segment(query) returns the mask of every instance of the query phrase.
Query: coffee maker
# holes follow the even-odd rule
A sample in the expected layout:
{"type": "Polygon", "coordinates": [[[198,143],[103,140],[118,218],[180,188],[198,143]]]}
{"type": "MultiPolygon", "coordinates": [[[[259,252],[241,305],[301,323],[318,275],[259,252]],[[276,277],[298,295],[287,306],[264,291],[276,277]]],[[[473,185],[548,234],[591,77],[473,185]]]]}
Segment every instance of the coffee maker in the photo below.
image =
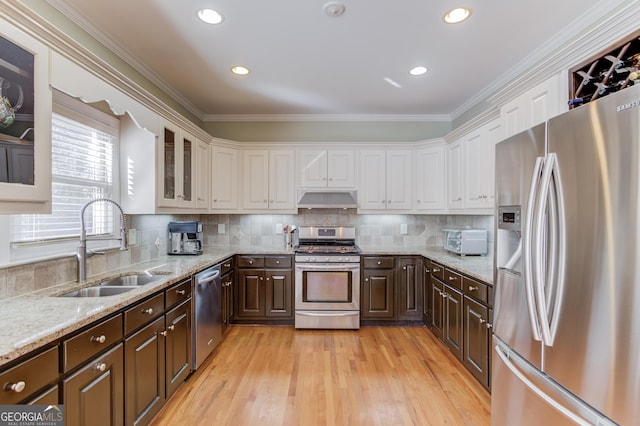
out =
{"type": "Polygon", "coordinates": [[[203,227],[201,222],[193,221],[182,221],[180,222],[169,222],[168,227],[168,235],[169,239],[168,244],[168,255],[198,255],[202,254],[203,227]]]}

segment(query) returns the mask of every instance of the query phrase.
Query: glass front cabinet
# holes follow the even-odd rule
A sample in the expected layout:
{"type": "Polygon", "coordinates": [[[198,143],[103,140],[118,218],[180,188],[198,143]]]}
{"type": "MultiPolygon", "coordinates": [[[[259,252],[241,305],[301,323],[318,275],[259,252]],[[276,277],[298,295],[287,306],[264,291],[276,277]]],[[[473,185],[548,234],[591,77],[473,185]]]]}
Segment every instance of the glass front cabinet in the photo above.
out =
{"type": "Polygon", "coordinates": [[[196,138],[170,123],[165,123],[161,132],[160,149],[159,174],[160,186],[159,184],[158,207],[176,207],[191,208],[196,207],[194,196],[196,191],[194,177],[196,172],[195,167],[196,138]]]}

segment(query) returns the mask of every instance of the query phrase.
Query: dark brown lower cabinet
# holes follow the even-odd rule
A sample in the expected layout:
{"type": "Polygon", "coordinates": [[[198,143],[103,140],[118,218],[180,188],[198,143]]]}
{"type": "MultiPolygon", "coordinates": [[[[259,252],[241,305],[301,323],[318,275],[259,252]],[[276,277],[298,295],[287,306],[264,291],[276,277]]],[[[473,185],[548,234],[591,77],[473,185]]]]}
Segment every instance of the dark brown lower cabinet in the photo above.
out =
{"type": "Polygon", "coordinates": [[[291,270],[266,270],[265,273],[265,298],[265,315],[268,317],[291,317],[293,310],[292,305],[293,297],[292,288],[293,276],[291,270]]]}
{"type": "Polygon", "coordinates": [[[230,272],[222,276],[221,282],[222,302],[222,330],[224,334],[232,320],[234,315],[233,307],[234,305],[233,301],[234,283],[233,276],[233,272],[230,272]]]}
{"type": "Polygon", "coordinates": [[[165,340],[163,335],[165,328],[165,317],[161,316],[128,338],[124,341],[126,379],[125,384],[126,399],[125,404],[125,417],[127,425],[139,425],[148,424],[161,408],[166,399],[165,386],[165,340]]]}
{"type": "Polygon", "coordinates": [[[38,395],[26,402],[26,404],[35,405],[55,405],[59,404],[59,385],[54,385],[44,391],[38,395]]]}
{"type": "Polygon", "coordinates": [[[363,273],[363,280],[361,300],[361,315],[362,319],[393,319],[395,314],[394,309],[394,295],[395,291],[394,282],[394,269],[365,269],[363,273]]]}
{"type": "Polygon", "coordinates": [[[105,426],[124,425],[124,383],[123,344],[121,343],[111,350],[89,362],[74,374],[63,380],[63,398],[65,409],[65,426],[81,426],[88,425],[105,426]]]}
{"type": "Polygon", "coordinates": [[[234,319],[240,322],[244,320],[257,321],[273,321],[277,323],[282,322],[292,321],[294,317],[293,306],[293,258],[289,256],[257,256],[241,255],[236,258],[238,267],[237,279],[233,288],[233,296],[235,300],[235,312],[234,319]]]}
{"type": "Polygon", "coordinates": [[[466,367],[485,387],[489,387],[489,348],[490,330],[487,326],[489,323],[489,317],[488,308],[473,300],[466,296],[464,298],[464,335],[465,337],[463,362],[466,367]]]}
{"type": "Polygon", "coordinates": [[[463,352],[463,296],[459,291],[441,282],[438,278],[432,277],[432,304],[433,316],[430,328],[445,344],[452,353],[460,360],[462,360],[463,352]]]}
{"type": "Polygon", "coordinates": [[[238,269],[237,302],[237,306],[236,315],[238,319],[255,318],[261,318],[265,317],[265,301],[264,270],[260,269],[238,269]]]}
{"type": "Polygon", "coordinates": [[[191,299],[187,301],[168,312],[165,316],[166,333],[165,340],[166,385],[166,398],[169,398],[186,379],[191,370],[192,341],[191,336],[191,299]]]}
{"type": "Polygon", "coordinates": [[[422,320],[423,312],[423,278],[422,257],[401,257],[397,260],[396,301],[396,320],[413,320],[418,321],[422,320]]]}

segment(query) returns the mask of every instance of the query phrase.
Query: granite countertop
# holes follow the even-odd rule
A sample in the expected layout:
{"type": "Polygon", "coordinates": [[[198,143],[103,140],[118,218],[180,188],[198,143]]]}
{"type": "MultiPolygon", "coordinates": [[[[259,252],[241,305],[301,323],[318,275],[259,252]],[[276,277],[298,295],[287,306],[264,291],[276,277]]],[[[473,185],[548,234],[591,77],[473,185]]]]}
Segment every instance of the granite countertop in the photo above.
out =
{"type": "MultiPolygon", "coordinates": [[[[175,283],[207,267],[217,263],[235,254],[292,254],[284,249],[236,246],[232,247],[204,247],[202,256],[162,256],[155,259],[113,270],[99,276],[92,277],[85,283],[70,282],[9,299],[0,300],[0,366],[58,339],[175,283]],[[134,273],[145,272],[163,274],[161,279],[119,295],[92,298],[54,297],[79,288],[91,286],[108,278],[134,273]]],[[[468,275],[489,283],[493,283],[493,261],[491,256],[473,256],[461,257],[435,247],[411,247],[393,248],[361,247],[363,254],[416,255],[424,256],[468,275]]]]}

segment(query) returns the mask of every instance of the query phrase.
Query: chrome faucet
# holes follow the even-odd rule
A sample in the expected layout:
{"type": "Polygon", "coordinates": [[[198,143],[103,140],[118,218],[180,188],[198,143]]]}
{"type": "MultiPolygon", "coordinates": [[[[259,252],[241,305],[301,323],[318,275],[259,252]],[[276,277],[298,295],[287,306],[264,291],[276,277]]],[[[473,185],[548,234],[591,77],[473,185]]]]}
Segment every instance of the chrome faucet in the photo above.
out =
{"type": "Polygon", "coordinates": [[[86,281],[86,259],[96,254],[104,254],[100,252],[87,252],[86,242],[89,240],[115,240],[120,241],[120,251],[128,250],[126,223],[126,217],[120,205],[111,199],[103,198],[99,198],[88,202],[82,208],[80,213],[81,223],[81,232],[79,245],[77,249],[78,273],[78,282],[82,283],[86,281]],[[120,212],[120,238],[108,237],[87,237],[86,232],[84,215],[87,208],[92,204],[98,202],[105,202],[113,204],[120,212]]]}

